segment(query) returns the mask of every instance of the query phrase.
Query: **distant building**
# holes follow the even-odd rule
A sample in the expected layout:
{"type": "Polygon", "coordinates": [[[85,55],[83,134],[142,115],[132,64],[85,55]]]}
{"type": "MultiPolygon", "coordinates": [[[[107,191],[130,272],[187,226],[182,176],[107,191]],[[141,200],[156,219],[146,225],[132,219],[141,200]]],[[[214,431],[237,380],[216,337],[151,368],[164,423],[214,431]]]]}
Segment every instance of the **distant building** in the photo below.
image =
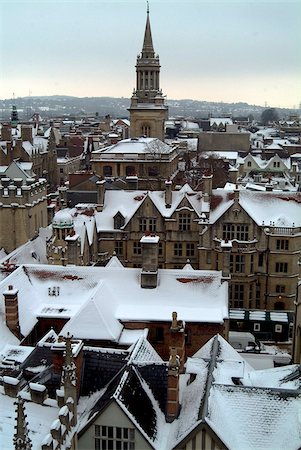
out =
{"type": "Polygon", "coordinates": [[[149,16],[149,10],[147,10],[147,16],[143,46],[141,54],[137,56],[136,71],[136,89],[134,89],[129,110],[130,114],[130,137],[135,138],[142,136],[154,138],[164,141],[165,135],[165,121],[167,117],[168,108],[165,104],[164,97],[160,88],[160,67],[159,56],[155,54],[152,38],[149,16]]]}
{"type": "Polygon", "coordinates": [[[114,179],[120,178],[132,183],[133,188],[148,189],[158,189],[162,188],[166,179],[173,179],[176,175],[178,171],[178,150],[176,146],[170,146],[157,138],[147,137],[140,137],[123,140],[114,145],[92,152],[90,162],[93,172],[102,177],[114,179]]]}
{"type": "MultiPolygon", "coordinates": [[[[105,190],[105,181],[98,182],[98,197],[97,204],[91,205],[91,218],[95,219],[98,241],[98,249],[93,260],[95,264],[105,264],[115,253],[124,265],[132,267],[140,267],[142,262],[142,250],[140,239],[146,234],[154,233],[160,237],[158,245],[158,266],[164,268],[183,268],[187,262],[195,269],[222,270],[230,276],[230,304],[232,308],[292,310],[296,296],[296,287],[300,271],[299,261],[300,255],[301,200],[299,192],[239,190],[235,189],[212,189],[212,176],[205,176],[203,191],[193,191],[187,184],[179,190],[172,190],[172,182],[166,182],[165,191],[123,190],[105,190]]],[[[84,205],[67,210],[75,223],[83,223],[82,209],[84,205]]]]}
{"type": "Polygon", "coordinates": [[[7,166],[14,161],[32,163],[32,170],[37,178],[46,178],[48,183],[49,189],[54,190],[57,185],[57,162],[56,147],[59,141],[56,130],[51,128],[47,131],[46,136],[39,136],[35,134],[35,128],[31,125],[22,125],[12,129],[11,124],[2,124],[0,146],[0,165],[7,166]]]}
{"type": "Polygon", "coordinates": [[[199,147],[198,145],[199,152],[214,151],[237,151],[241,153],[248,153],[250,149],[250,133],[246,132],[215,132],[209,131],[211,132],[201,132],[199,135],[199,147]]]}
{"type": "Polygon", "coordinates": [[[30,177],[22,168],[24,164],[12,162],[7,170],[11,175],[15,174],[13,179],[6,176],[0,179],[0,248],[4,248],[7,254],[11,252],[37,235],[40,227],[45,227],[48,225],[47,210],[47,182],[45,178],[35,179],[30,177]]]}

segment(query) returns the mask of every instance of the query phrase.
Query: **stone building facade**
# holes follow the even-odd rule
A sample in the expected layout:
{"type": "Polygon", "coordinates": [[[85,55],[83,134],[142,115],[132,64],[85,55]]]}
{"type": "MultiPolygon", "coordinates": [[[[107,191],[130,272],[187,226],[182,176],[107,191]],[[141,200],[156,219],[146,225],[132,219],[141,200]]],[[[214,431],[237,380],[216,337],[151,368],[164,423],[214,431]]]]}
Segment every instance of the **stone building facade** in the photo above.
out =
{"type": "Polygon", "coordinates": [[[57,185],[57,162],[56,147],[58,140],[55,130],[51,129],[49,137],[39,136],[35,136],[35,130],[32,125],[22,125],[17,128],[12,128],[11,124],[2,124],[1,132],[0,153],[0,165],[5,166],[9,166],[12,161],[29,162],[33,164],[32,169],[37,178],[46,178],[48,183],[49,190],[54,190],[57,185]]]}
{"type": "Polygon", "coordinates": [[[8,254],[31,239],[37,236],[40,228],[48,226],[47,211],[47,182],[44,178],[36,181],[33,179],[28,179],[25,185],[20,177],[12,180],[8,178],[2,178],[0,186],[0,248],[3,248],[8,254]]]}
{"type": "MultiPolygon", "coordinates": [[[[140,240],[145,235],[155,234],[159,237],[158,250],[158,268],[183,268],[187,263],[195,269],[222,270],[230,279],[230,307],[235,308],[275,310],[280,309],[293,310],[300,268],[299,263],[301,250],[300,193],[272,192],[228,191],[221,189],[212,190],[212,177],[204,177],[204,192],[194,191],[186,184],[180,191],[173,191],[171,181],[166,182],[164,191],[120,191],[104,190],[104,182],[98,182],[98,205],[94,207],[94,214],[98,241],[94,259],[95,264],[104,265],[115,254],[123,265],[130,267],[141,267],[142,247],[140,240]]],[[[70,210],[76,222],[77,207],[70,210]]]]}
{"type": "Polygon", "coordinates": [[[112,146],[92,152],[92,156],[90,160],[93,172],[102,177],[108,179],[122,179],[133,185],[133,188],[146,189],[162,189],[166,179],[172,179],[178,174],[178,163],[179,159],[178,148],[175,146],[170,146],[156,138],[149,138],[141,137],[123,140],[112,146]]]}

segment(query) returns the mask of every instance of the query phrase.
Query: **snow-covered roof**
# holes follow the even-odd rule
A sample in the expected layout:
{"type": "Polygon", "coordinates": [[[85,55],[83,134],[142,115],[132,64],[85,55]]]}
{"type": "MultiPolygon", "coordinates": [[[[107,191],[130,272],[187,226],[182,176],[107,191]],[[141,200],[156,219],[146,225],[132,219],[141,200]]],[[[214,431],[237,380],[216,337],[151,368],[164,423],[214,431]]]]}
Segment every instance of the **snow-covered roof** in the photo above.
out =
{"type": "MultiPolygon", "coordinates": [[[[32,443],[32,450],[37,450],[41,449],[42,443],[46,435],[49,433],[51,425],[56,418],[57,420],[59,409],[54,401],[49,399],[42,405],[29,401],[25,401],[24,405],[25,413],[27,416],[29,437],[32,443]]],[[[13,438],[15,432],[16,418],[16,399],[4,394],[4,390],[3,386],[0,386],[0,428],[1,432],[0,437],[0,445],[2,450],[14,449],[13,438]]]]}
{"type": "MultiPolygon", "coordinates": [[[[259,226],[264,224],[267,226],[271,224],[280,227],[301,227],[301,202],[300,193],[296,192],[262,192],[243,189],[239,191],[239,204],[259,226]]],[[[213,201],[217,206],[210,211],[209,223],[214,223],[233,205],[234,201],[233,194],[225,189],[217,189],[213,191],[213,201]]]]}
{"type": "Polygon", "coordinates": [[[213,126],[215,123],[217,126],[221,125],[225,126],[227,124],[233,124],[233,122],[231,118],[210,118],[210,126],[213,126]]]}
{"type": "Polygon", "coordinates": [[[175,148],[173,148],[156,138],[149,138],[142,137],[138,138],[134,138],[126,139],[122,140],[115,144],[109,147],[92,152],[92,155],[97,154],[154,154],[168,154],[173,152],[175,148]]]}
{"type": "Polygon", "coordinates": [[[155,206],[162,215],[167,218],[171,217],[184,198],[188,201],[189,205],[195,210],[196,214],[200,217],[203,211],[207,211],[207,204],[204,200],[200,192],[193,191],[187,183],[178,191],[172,191],[172,200],[170,209],[166,207],[165,196],[165,191],[136,191],[114,190],[107,190],[105,194],[105,203],[102,211],[95,213],[97,228],[97,232],[110,230],[114,231],[114,216],[120,211],[125,219],[125,226],[133,216],[143,202],[148,198],[152,201],[155,206]]]}
{"type": "MultiPolygon", "coordinates": [[[[73,318],[68,322],[63,331],[72,333],[77,337],[86,337],[113,340],[117,341],[122,330],[121,321],[130,321],[134,320],[147,321],[170,321],[172,313],[175,309],[182,319],[189,322],[199,321],[213,323],[223,323],[228,316],[228,305],[227,283],[221,283],[221,272],[194,270],[190,272],[174,269],[158,269],[158,286],[154,289],[143,289],[140,285],[140,279],[141,269],[118,267],[43,266],[25,265],[18,268],[0,283],[0,295],[6,290],[9,284],[18,291],[20,327],[22,335],[27,335],[32,329],[39,317],[73,318]]],[[[3,322],[5,313],[3,302],[0,310],[3,322]]]]}

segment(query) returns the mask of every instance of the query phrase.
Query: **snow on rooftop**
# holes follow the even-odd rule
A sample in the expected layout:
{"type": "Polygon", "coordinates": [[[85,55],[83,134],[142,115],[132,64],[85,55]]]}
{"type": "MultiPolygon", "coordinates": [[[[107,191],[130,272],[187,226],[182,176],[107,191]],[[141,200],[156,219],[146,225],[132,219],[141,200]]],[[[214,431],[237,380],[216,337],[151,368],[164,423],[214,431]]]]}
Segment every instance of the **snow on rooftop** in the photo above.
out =
{"type": "MultiPolygon", "coordinates": [[[[45,437],[49,432],[51,424],[58,416],[59,408],[52,406],[47,406],[25,401],[24,408],[28,418],[28,425],[29,437],[32,443],[32,450],[39,450],[45,437]]],[[[4,390],[2,386],[0,386],[0,427],[1,431],[0,440],[0,447],[4,450],[13,449],[13,438],[15,431],[16,419],[16,408],[15,403],[16,399],[3,394],[4,390]]]]}
{"type": "Polygon", "coordinates": [[[170,146],[156,138],[149,138],[142,137],[138,138],[134,138],[126,139],[122,140],[115,144],[109,147],[92,152],[92,154],[130,154],[143,154],[147,153],[152,154],[159,154],[161,153],[168,154],[174,151],[174,148],[170,146]]]}
{"type": "MultiPolygon", "coordinates": [[[[74,318],[64,327],[63,332],[71,332],[77,337],[85,337],[117,340],[122,330],[119,320],[155,320],[170,321],[173,310],[177,311],[182,320],[221,323],[228,317],[227,296],[227,283],[221,283],[221,272],[193,270],[192,272],[173,269],[158,269],[158,286],[154,289],[143,289],[140,285],[140,279],[141,269],[118,267],[72,267],[35,265],[26,265],[18,268],[0,283],[0,296],[10,283],[18,292],[20,325],[22,334],[26,335],[30,332],[37,321],[38,316],[49,317],[74,318]]],[[[4,318],[4,306],[2,302],[0,312],[4,318]]]]}

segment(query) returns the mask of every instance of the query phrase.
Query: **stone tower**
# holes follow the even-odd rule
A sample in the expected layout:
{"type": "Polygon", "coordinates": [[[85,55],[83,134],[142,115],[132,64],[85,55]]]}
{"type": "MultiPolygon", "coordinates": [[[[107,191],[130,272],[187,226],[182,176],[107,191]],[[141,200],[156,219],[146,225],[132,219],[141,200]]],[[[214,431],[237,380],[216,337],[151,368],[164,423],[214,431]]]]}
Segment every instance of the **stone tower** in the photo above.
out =
{"type": "Polygon", "coordinates": [[[161,90],[159,81],[160,73],[160,67],[159,56],[155,54],[153,46],[149,14],[149,8],[147,5],[147,15],[143,46],[141,54],[137,56],[136,71],[136,89],[134,89],[129,110],[130,114],[130,134],[131,138],[144,136],[157,138],[164,142],[165,132],[165,121],[167,117],[168,109],[164,102],[164,98],[161,90]]]}

